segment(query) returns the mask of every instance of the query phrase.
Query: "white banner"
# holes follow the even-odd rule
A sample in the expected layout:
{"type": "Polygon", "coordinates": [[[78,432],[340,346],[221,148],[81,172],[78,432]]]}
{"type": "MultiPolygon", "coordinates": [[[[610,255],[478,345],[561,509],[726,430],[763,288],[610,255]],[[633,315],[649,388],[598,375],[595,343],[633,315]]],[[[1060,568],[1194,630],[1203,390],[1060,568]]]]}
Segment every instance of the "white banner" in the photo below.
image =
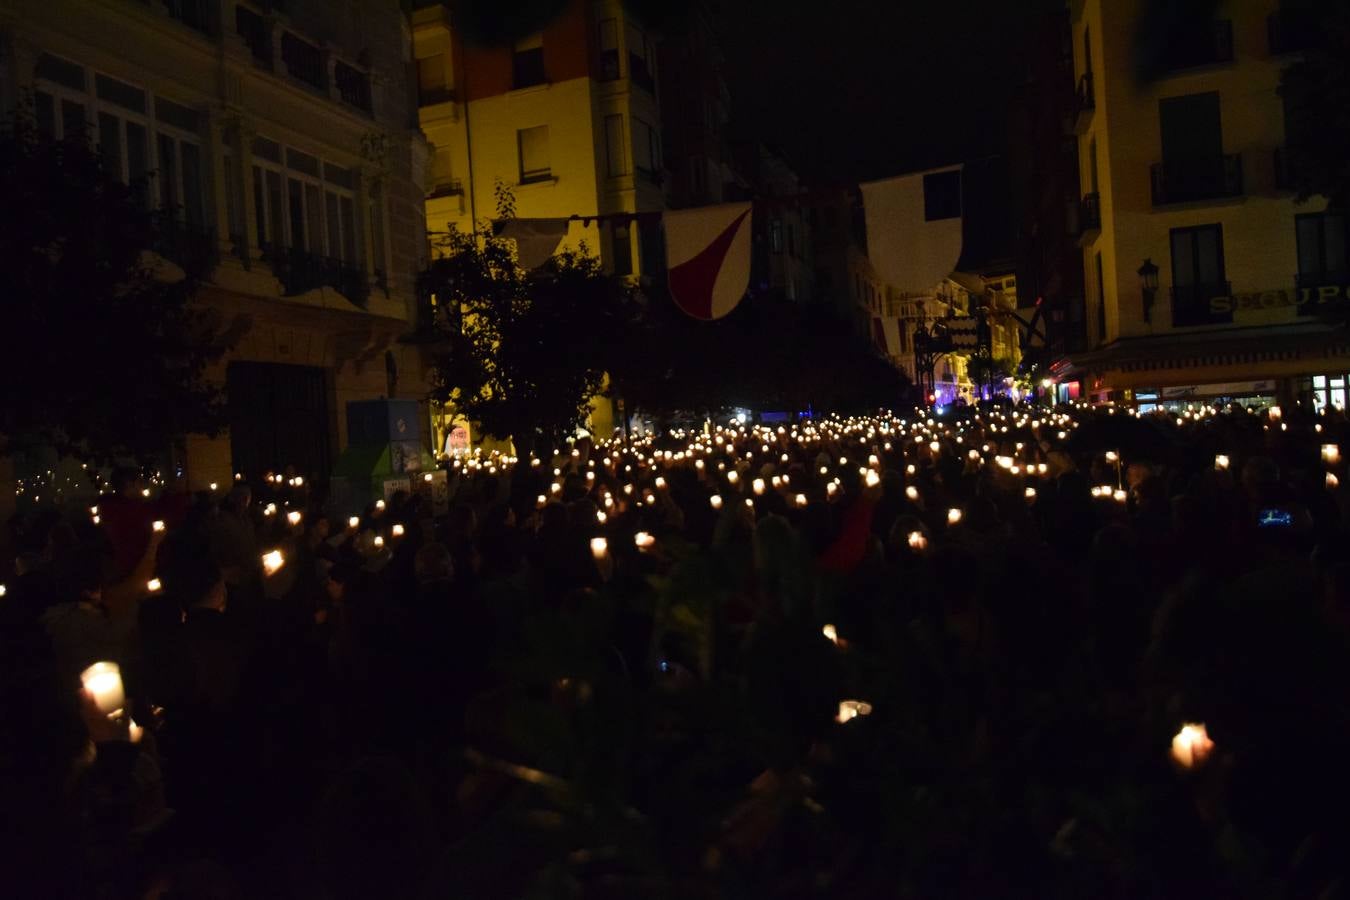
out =
{"type": "Polygon", "coordinates": [[[921,294],[930,290],[954,272],[962,250],[962,226],[960,186],[961,168],[956,166],[860,184],[864,205],[869,259],[879,275],[893,287],[904,293],[921,294]]]}

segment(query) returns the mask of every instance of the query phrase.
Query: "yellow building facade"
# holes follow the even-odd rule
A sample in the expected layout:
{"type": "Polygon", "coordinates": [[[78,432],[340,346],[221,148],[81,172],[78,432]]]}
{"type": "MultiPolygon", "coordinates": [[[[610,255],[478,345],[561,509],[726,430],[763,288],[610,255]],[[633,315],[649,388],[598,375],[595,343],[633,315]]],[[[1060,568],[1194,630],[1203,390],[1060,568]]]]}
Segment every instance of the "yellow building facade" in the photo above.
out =
{"type": "Polygon", "coordinates": [[[421,186],[427,153],[408,97],[406,17],[378,0],[351,2],[338,11],[322,0],[296,0],[284,6],[220,0],[188,4],[3,0],[0,4],[0,96],[7,110],[31,103],[39,129],[51,138],[86,138],[120,179],[148,178],[148,196],[174,240],[158,250],[162,272],[191,269],[202,278],[195,302],[212,309],[238,342],[209,375],[226,389],[229,427],[221,437],[188,437],[184,467],[191,487],[230,483],[236,470],[250,477],[288,466],[309,477],[324,477],[346,444],[346,403],[385,396],[422,397],[426,391],[420,353],[399,343],[413,313],[415,278],[427,254],[421,186]]]}
{"type": "MultiPolygon", "coordinates": [[[[650,240],[644,241],[644,220],[624,220],[622,213],[657,212],[665,208],[655,37],[616,0],[574,0],[543,30],[503,46],[477,46],[458,29],[451,10],[439,2],[414,11],[412,21],[421,128],[433,148],[426,183],[426,223],[432,237],[451,228],[468,231],[497,217],[495,192],[499,184],[511,190],[517,219],[580,217],[568,226],[563,246],[585,247],[600,258],[608,271],[637,278],[645,273],[646,254],[655,252],[650,240]]],[[[607,437],[617,422],[610,400],[600,397],[593,404],[591,430],[607,437]]],[[[447,432],[455,418],[448,416],[437,425],[447,432]]]]}
{"type": "Polygon", "coordinates": [[[1228,399],[1251,403],[1302,400],[1324,404],[1333,399],[1326,387],[1350,371],[1350,346],[1343,332],[1318,316],[1319,301],[1335,291],[1344,298],[1345,274],[1327,267],[1324,242],[1344,241],[1343,221],[1325,215],[1325,200],[1297,204],[1279,166],[1285,130],[1282,102],[1277,92],[1281,70],[1294,58],[1278,38],[1281,22],[1277,0],[1230,0],[1221,4],[1214,20],[1152,36],[1158,47],[1155,78],[1137,79],[1135,44],[1142,0],[1072,0],[1072,28],[1079,101],[1076,122],[1085,217],[1080,240],[1086,277],[1088,330],[1093,349],[1057,366],[1060,378],[1080,379],[1085,395],[1097,401],[1133,402],[1145,406],[1189,399],[1228,399]]]}

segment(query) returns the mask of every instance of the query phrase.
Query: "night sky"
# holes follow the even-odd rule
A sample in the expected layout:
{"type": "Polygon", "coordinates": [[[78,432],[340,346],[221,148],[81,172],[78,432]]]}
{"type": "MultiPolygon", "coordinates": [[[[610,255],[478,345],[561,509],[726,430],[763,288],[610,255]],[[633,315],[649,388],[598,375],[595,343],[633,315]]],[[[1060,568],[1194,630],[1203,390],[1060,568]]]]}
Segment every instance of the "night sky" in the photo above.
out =
{"type": "Polygon", "coordinates": [[[1062,6],[1057,0],[945,0],[941,2],[838,0],[823,3],[800,0],[726,0],[722,3],[724,46],[737,130],[781,148],[807,178],[827,182],[867,179],[1000,153],[1007,141],[1003,115],[1012,91],[1024,77],[1021,37],[1042,12],[1062,6]]]}

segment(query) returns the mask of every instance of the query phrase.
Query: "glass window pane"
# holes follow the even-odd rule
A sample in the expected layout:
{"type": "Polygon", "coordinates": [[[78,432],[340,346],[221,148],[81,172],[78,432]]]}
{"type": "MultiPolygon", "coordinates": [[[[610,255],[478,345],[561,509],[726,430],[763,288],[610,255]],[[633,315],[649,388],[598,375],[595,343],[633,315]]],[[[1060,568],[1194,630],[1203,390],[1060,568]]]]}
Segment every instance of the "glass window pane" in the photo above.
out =
{"type": "Polygon", "coordinates": [[[158,159],[157,179],[158,183],[160,204],[163,209],[176,213],[180,205],[178,191],[178,168],[176,156],[176,140],[166,135],[160,134],[157,139],[158,159]]]}
{"type": "Polygon", "coordinates": [[[85,136],[85,108],[83,104],[69,100],[63,100],[61,104],[62,112],[62,135],[65,140],[79,139],[85,136]]]}
{"type": "Polygon", "coordinates": [[[537,126],[518,131],[518,138],[521,174],[521,181],[537,180],[550,177],[550,164],[548,138],[548,126],[537,126]]]}
{"type": "Polygon", "coordinates": [[[307,245],[306,240],[306,221],[304,213],[303,184],[295,179],[288,179],[288,201],[290,232],[289,246],[296,249],[305,249],[307,245]]]}
{"type": "Polygon", "coordinates": [[[35,117],[39,136],[45,140],[54,140],[56,136],[55,127],[55,100],[51,94],[41,91],[36,91],[34,96],[35,102],[35,117]]]}
{"type": "Polygon", "coordinates": [[[341,230],[337,196],[331,192],[327,192],[325,196],[327,227],[327,252],[330,257],[342,257],[341,230]]]}
{"type": "Polygon", "coordinates": [[[1203,228],[1197,230],[1198,278],[1201,283],[1209,285],[1218,283],[1222,280],[1220,233],[1217,228],[1203,228]]]}
{"type": "Polygon", "coordinates": [[[149,169],[149,137],[146,127],[128,120],[125,125],[127,168],[129,183],[140,185],[140,194],[143,203],[147,200],[149,187],[147,180],[149,169]]]}
{"type": "Polygon", "coordinates": [[[290,246],[287,240],[285,228],[286,214],[286,204],[281,173],[269,170],[265,172],[266,182],[268,224],[270,239],[273,245],[278,248],[290,246]]]}
{"type": "Polygon", "coordinates": [[[1173,271],[1173,283],[1177,286],[1189,286],[1196,282],[1193,233],[1188,230],[1174,230],[1171,235],[1173,271]]]}
{"type": "Polygon", "coordinates": [[[358,243],[356,239],[356,229],[353,199],[346,197],[342,197],[339,202],[342,234],[342,258],[353,264],[359,264],[358,243]]]}
{"type": "Polygon", "coordinates": [[[142,114],[146,113],[146,95],[144,91],[131,85],[101,74],[96,74],[96,92],[100,100],[104,100],[142,114]]]}
{"type": "Polygon", "coordinates": [[[322,255],[334,255],[325,249],[324,242],[325,235],[323,201],[322,191],[319,186],[305,183],[307,224],[306,231],[309,242],[307,246],[311,252],[322,255]]]}
{"type": "Polygon", "coordinates": [[[182,177],[183,202],[186,221],[195,226],[202,226],[205,221],[201,174],[200,148],[188,142],[180,142],[182,177]]]}
{"type": "Polygon", "coordinates": [[[116,117],[106,113],[99,113],[99,150],[102,156],[104,169],[120,180],[125,179],[121,141],[121,121],[116,117]]]}

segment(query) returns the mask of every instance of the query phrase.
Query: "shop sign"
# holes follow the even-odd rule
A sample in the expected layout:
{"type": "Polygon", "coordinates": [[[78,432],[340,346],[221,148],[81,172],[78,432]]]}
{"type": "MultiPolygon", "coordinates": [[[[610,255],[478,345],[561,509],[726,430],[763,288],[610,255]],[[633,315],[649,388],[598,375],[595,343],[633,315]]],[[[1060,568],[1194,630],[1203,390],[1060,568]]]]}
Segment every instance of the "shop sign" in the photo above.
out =
{"type": "Polygon", "coordinates": [[[1211,298],[1209,302],[1210,312],[1216,314],[1226,314],[1231,312],[1288,307],[1320,306],[1334,304],[1350,296],[1350,285],[1324,285],[1291,290],[1273,290],[1237,294],[1211,298]]]}

